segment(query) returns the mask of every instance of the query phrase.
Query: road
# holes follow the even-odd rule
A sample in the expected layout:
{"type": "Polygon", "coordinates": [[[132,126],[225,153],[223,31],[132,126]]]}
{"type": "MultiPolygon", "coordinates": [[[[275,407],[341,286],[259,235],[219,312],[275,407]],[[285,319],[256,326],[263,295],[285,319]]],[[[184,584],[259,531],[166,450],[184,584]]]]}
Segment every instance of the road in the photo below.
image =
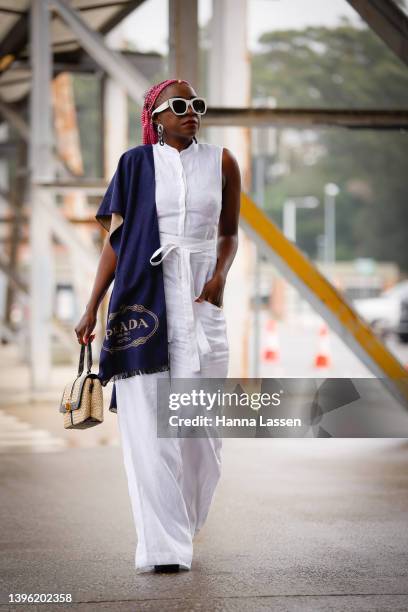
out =
{"type": "MultiPolygon", "coordinates": [[[[322,318],[310,311],[305,315],[282,321],[276,320],[275,343],[276,357],[273,361],[263,359],[264,349],[268,346],[267,323],[270,317],[266,311],[260,311],[259,377],[368,377],[374,376],[362,362],[361,362],[338,336],[329,327],[327,337],[322,344],[319,335],[320,328],[324,322],[322,318]],[[327,351],[329,357],[327,365],[316,367],[315,362],[317,354],[323,351],[327,351]]],[[[384,340],[387,347],[407,369],[408,376],[408,345],[400,343],[393,335],[384,340]]],[[[249,355],[250,363],[254,364],[254,336],[250,333],[249,344],[249,355]]],[[[255,376],[253,367],[248,376],[255,376]]]]}

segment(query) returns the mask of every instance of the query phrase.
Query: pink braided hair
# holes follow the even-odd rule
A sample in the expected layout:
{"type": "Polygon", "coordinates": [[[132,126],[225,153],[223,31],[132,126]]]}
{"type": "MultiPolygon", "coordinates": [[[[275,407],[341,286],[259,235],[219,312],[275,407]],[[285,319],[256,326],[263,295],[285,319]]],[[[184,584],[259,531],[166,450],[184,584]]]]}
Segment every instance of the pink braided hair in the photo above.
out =
{"type": "Polygon", "coordinates": [[[158,137],[152,122],[152,113],[153,107],[157,98],[163,89],[174,82],[190,84],[188,81],[180,79],[168,79],[154,85],[147,90],[144,95],[144,103],[141,116],[142,130],[143,144],[154,144],[158,142],[158,137]]]}

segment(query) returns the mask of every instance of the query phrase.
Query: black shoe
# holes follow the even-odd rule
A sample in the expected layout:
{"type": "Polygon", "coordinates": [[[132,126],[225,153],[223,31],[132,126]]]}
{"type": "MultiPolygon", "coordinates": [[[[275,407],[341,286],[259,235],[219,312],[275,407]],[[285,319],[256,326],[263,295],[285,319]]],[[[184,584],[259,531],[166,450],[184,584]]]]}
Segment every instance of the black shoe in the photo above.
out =
{"type": "Polygon", "coordinates": [[[174,572],[178,572],[180,567],[179,564],[169,564],[165,565],[154,565],[154,571],[157,572],[165,572],[169,573],[174,572]]]}

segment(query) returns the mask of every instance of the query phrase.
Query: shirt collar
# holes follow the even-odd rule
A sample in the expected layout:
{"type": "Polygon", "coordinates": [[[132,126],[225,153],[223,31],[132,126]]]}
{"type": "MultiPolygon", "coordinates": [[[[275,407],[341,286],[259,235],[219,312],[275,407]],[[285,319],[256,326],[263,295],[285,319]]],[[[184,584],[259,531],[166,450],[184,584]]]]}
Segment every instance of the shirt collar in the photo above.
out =
{"type": "Polygon", "coordinates": [[[157,147],[164,152],[169,155],[178,156],[183,156],[190,153],[195,153],[198,148],[198,144],[193,139],[188,147],[184,149],[179,152],[176,148],[169,145],[165,142],[163,146],[157,143],[157,147]]]}

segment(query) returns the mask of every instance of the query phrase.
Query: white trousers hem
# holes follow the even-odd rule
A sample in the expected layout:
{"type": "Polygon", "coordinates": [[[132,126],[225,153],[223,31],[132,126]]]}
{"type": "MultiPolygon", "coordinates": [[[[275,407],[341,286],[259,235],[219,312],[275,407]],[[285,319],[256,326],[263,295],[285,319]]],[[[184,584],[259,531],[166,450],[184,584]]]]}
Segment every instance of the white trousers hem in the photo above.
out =
{"type": "Polygon", "coordinates": [[[149,558],[138,559],[138,560],[135,564],[136,573],[143,573],[154,570],[154,565],[180,564],[180,569],[190,570],[192,561],[186,562],[174,558],[174,554],[168,553],[158,553],[155,555],[149,555],[149,558]]]}

